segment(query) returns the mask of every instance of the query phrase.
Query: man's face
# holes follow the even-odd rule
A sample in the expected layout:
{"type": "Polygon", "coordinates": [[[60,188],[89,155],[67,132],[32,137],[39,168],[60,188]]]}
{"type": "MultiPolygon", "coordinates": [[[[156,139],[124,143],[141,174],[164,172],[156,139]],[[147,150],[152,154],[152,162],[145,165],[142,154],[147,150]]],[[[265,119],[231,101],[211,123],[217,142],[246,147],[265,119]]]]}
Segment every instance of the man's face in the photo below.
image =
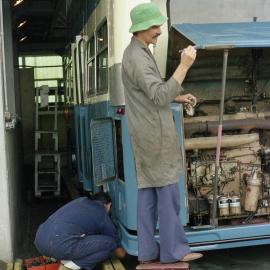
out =
{"type": "Polygon", "coordinates": [[[146,30],[140,32],[140,36],[147,45],[151,44],[156,45],[158,36],[162,33],[160,27],[161,26],[152,26],[152,27],[146,30]]]}

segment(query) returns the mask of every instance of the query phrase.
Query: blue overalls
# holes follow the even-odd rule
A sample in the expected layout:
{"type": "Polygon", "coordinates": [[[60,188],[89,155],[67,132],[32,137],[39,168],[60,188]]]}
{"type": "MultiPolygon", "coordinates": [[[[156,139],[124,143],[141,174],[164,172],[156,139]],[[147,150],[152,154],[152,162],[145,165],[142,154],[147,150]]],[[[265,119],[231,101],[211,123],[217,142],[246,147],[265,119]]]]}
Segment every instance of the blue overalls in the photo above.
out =
{"type": "Polygon", "coordinates": [[[106,211],[102,202],[92,200],[86,197],[82,197],[70,202],[59,209],[47,219],[44,223],[39,226],[34,243],[39,251],[44,255],[53,257],[60,260],[66,260],[71,261],[81,268],[84,268],[90,270],[94,268],[96,264],[107,258],[113,250],[120,246],[121,246],[117,231],[109,216],[106,211]]]}

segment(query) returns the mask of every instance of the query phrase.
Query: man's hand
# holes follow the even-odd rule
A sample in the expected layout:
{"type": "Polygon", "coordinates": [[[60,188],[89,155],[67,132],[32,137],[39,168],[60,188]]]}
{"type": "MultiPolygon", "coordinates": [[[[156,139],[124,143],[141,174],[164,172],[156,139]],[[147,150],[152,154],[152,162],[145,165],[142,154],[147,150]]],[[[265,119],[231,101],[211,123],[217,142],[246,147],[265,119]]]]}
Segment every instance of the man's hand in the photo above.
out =
{"type": "Polygon", "coordinates": [[[193,46],[189,46],[183,50],[181,54],[180,61],[180,62],[174,73],[172,77],[181,85],[187,73],[187,72],[194,62],[196,58],[196,50],[193,46]]]}
{"type": "Polygon", "coordinates": [[[180,65],[183,69],[187,70],[191,67],[194,62],[196,58],[196,50],[193,46],[189,46],[183,50],[181,54],[180,65]]]}
{"type": "Polygon", "coordinates": [[[183,95],[178,95],[174,100],[175,102],[180,103],[186,103],[192,105],[194,107],[196,105],[197,101],[196,97],[191,94],[187,94],[183,95]]]}
{"type": "Polygon", "coordinates": [[[114,250],[115,255],[119,258],[124,258],[126,254],[126,251],[121,247],[119,247],[114,250]]]}

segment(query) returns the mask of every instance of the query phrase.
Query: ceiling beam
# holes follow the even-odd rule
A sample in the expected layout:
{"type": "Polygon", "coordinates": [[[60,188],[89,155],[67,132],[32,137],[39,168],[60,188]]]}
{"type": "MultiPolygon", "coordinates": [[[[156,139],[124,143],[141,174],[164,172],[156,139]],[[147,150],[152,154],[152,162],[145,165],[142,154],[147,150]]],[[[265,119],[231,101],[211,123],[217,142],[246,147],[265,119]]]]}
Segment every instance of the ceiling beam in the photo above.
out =
{"type": "Polygon", "coordinates": [[[19,45],[19,49],[20,53],[53,53],[51,52],[56,53],[62,55],[63,55],[66,46],[66,42],[34,42],[29,43],[25,42],[26,43],[20,43],[19,45]]]}
{"type": "Polygon", "coordinates": [[[54,9],[50,0],[43,1],[41,0],[37,0],[33,1],[27,1],[21,6],[15,7],[13,10],[14,14],[16,17],[29,16],[37,16],[44,15],[46,16],[51,14],[52,12],[53,14],[54,9]]]}

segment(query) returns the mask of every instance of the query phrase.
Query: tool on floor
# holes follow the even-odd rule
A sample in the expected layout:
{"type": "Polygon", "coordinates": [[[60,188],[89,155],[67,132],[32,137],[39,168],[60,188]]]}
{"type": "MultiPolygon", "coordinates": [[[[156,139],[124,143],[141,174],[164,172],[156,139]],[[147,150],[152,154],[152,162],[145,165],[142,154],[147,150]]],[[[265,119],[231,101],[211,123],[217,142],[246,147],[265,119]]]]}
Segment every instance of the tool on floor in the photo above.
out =
{"type": "Polygon", "coordinates": [[[40,257],[35,257],[27,259],[24,260],[24,265],[27,270],[56,270],[59,268],[60,262],[54,259],[54,258],[43,256],[38,256],[40,257]]]}

